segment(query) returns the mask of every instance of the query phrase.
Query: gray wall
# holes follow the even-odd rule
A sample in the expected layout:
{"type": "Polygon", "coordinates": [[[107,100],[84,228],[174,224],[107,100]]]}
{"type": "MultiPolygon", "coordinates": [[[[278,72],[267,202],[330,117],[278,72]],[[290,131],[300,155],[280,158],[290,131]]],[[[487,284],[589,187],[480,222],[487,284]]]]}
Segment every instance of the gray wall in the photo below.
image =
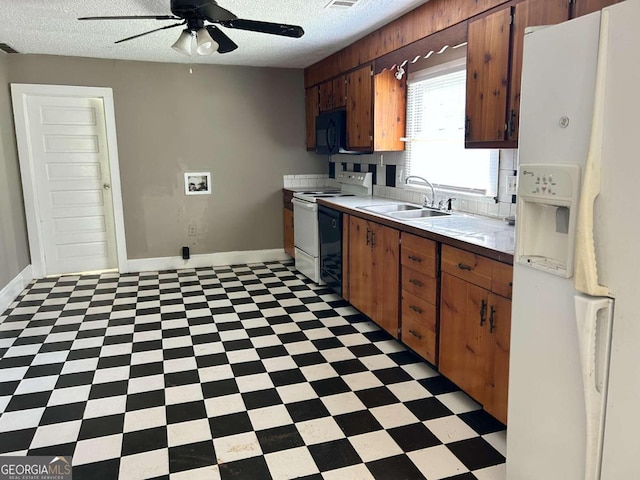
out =
{"type": "Polygon", "coordinates": [[[14,132],[10,93],[8,82],[8,61],[5,55],[0,54],[0,289],[4,288],[8,283],[30,263],[29,253],[18,160],[14,132]]]}
{"type": "Polygon", "coordinates": [[[112,87],[114,96],[128,255],[131,259],[180,255],[181,245],[190,245],[192,254],[282,248],[282,178],[284,174],[327,173],[327,160],[305,151],[303,70],[194,65],[192,75],[187,65],[153,63],[35,55],[17,55],[9,58],[10,82],[112,87]],[[185,171],[211,171],[213,191],[211,196],[184,196],[183,175],[185,171]],[[196,225],[198,236],[188,236],[189,224],[196,225]]]}

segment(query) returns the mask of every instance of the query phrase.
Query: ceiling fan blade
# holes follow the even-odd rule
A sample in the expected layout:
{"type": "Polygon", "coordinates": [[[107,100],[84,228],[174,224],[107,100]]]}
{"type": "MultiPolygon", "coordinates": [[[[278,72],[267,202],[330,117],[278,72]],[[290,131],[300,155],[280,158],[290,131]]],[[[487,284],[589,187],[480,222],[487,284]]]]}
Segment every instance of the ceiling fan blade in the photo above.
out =
{"type": "Polygon", "coordinates": [[[201,6],[196,11],[201,14],[208,20],[215,23],[223,21],[229,21],[237,19],[237,16],[231,12],[221,7],[215,1],[211,1],[201,6]]]}
{"type": "Polygon", "coordinates": [[[233,42],[222,30],[213,25],[208,25],[206,28],[213,40],[218,43],[219,47],[217,52],[221,54],[228,53],[238,48],[238,45],[233,42]]]}
{"type": "Polygon", "coordinates": [[[78,20],[120,20],[127,19],[125,20],[136,19],[144,19],[167,20],[180,20],[180,18],[175,16],[169,15],[151,15],[149,16],[107,16],[85,17],[79,17],[78,20]]]}
{"type": "Polygon", "coordinates": [[[144,36],[158,31],[176,27],[181,26],[186,24],[186,22],[183,22],[179,23],[162,27],[136,35],[119,40],[115,42],[116,44],[124,42],[144,36]]]}
{"type": "Polygon", "coordinates": [[[237,19],[233,20],[216,22],[226,27],[257,32],[296,38],[301,38],[304,34],[304,30],[299,26],[266,22],[242,19],[237,19]]]}

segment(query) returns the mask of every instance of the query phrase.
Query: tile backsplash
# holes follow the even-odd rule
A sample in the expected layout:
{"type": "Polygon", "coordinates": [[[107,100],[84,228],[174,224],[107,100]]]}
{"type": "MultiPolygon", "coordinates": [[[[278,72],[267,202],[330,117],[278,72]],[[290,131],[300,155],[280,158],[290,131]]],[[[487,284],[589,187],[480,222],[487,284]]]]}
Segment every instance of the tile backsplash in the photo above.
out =
{"type": "Polygon", "coordinates": [[[338,188],[336,181],[327,174],[300,174],[296,175],[283,175],[283,188],[303,188],[310,187],[314,188],[319,187],[334,187],[338,188]]]}

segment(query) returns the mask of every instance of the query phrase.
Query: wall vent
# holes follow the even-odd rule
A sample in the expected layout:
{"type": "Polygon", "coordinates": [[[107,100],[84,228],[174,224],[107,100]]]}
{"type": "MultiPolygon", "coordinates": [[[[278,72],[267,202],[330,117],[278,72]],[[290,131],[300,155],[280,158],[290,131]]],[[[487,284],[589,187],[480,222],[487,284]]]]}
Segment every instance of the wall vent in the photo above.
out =
{"type": "Polygon", "coordinates": [[[331,0],[326,6],[325,8],[340,9],[347,9],[352,7],[357,4],[361,0],[331,0]]]}
{"type": "Polygon", "coordinates": [[[0,42],[0,50],[5,53],[10,54],[15,54],[19,53],[19,52],[9,45],[5,43],[0,42]]]}

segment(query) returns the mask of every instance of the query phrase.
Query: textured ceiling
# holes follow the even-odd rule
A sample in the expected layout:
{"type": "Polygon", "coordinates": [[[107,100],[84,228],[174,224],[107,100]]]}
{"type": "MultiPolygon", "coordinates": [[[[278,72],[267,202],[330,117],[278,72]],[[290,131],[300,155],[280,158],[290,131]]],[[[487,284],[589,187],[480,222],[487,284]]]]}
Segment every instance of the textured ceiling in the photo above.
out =
{"type": "Polygon", "coordinates": [[[304,68],[326,57],[392,20],[426,2],[426,0],[359,0],[354,6],[347,9],[325,9],[330,0],[218,0],[219,5],[231,11],[240,18],[298,25],[304,28],[305,34],[300,40],[221,27],[240,47],[234,52],[203,57],[195,55],[191,59],[170,49],[182,28],[169,29],[116,45],[114,41],[167,25],[171,21],[141,20],[78,21],[76,17],[85,16],[141,15],[170,15],[170,0],[0,0],[0,42],[8,44],[22,54],[45,54],[177,63],[196,63],[304,68]]]}

